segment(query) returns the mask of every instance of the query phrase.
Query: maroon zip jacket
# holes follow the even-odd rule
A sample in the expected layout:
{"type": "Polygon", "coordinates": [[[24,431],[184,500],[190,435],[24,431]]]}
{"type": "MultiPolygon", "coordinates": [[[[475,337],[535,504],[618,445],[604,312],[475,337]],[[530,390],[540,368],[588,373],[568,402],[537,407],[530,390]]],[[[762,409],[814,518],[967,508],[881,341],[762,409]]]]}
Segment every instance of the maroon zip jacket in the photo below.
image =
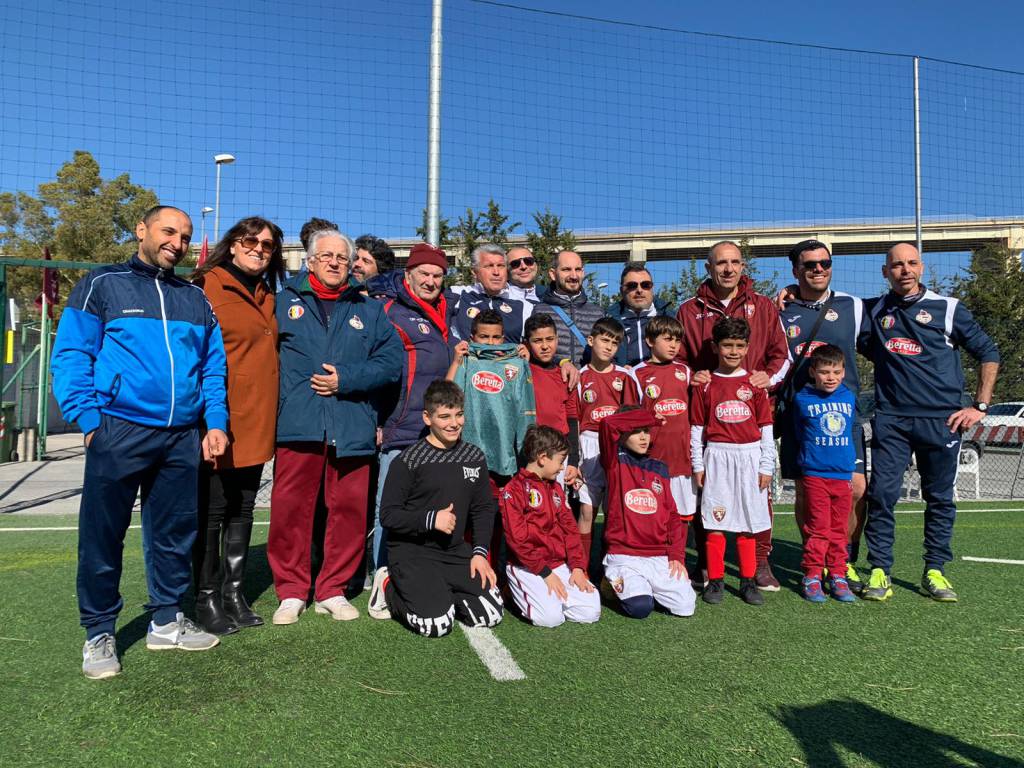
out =
{"type": "Polygon", "coordinates": [[[522,468],[501,491],[500,506],[510,562],[545,579],[555,568],[564,563],[571,569],[586,569],[587,564],[576,522],[562,489],[556,481],[544,481],[528,470],[522,468]]]}

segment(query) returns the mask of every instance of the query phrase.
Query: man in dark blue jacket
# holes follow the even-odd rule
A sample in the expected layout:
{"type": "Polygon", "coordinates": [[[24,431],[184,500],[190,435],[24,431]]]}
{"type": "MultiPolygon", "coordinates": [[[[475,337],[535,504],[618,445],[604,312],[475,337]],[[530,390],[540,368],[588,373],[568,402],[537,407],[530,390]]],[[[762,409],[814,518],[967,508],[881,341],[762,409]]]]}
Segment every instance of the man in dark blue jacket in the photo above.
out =
{"type": "Polygon", "coordinates": [[[85,437],[86,463],[79,519],[79,553],[77,587],[81,622],[88,635],[83,651],[83,673],[92,680],[110,677],[121,672],[114,639],[115,622],[124,604],[119,593],[124,539],[138,490],[142,491],[143,546],[152,619],[147,635],[147,649],[206,650],[220,642],[184,617],[179,606],[191,580],[191,549],[197,533],[197,496],[200,447],[205,458],[222,455],[227,445],[226,362],[220,328],[202,290],[175,276],[173,270],[187,252],[193,228],[189,217],[178,208],[159,206],[149,210],[135,228],[140,250],[129,262],[100,268],[83,278],[73,290],[59,326],[53,353],[54,392],[66,420],[77,422],[85,437]]]}
{"type": "MultiPolygon", "coordinates": [[[[423,419],[423,399],[426,389],[433,380],[444,379],[452,360],[455,339],[448,326],[448,297],[442,289],[448,264],[445,252],[424,242],[412,247],[404,270],[396,270],[373,279],[368,286],[371,295],[382,297],[385,313],[397,332],[405,351],[401,376],[394,388],[389,388],[383,408],[383,425],[372,551],[373,567],[377,572],[386,564],[386,546],[379,516],[381,495],[391,462],[405,448],[417,442],[426,431],[423,419]]],[[[383,605],[383,592],[376,580],[371,594],[368,610],[374,618],[390,618],[383,605]]]]}
{"type": "Polygon", "coordinates": [[[595,322],[606,314],[600,305],[589,300],[583,288],[584,265],[578,253],[565,249],[556,255],[549,270],[550,283],[546,291],[540,294],[540,302],[532,308],[534,314],[549,314],[555,322],[558,345],[557,354],[558,359],[568,359],[577,367],[590,359],[587,339],[595,322]]]}
{"type": "Polygon", "coordinates": [[[472,321],[482,310],[491,309],[499,313],[503,320],[505,339],[508,343],[521,343],[525,320],[529,317],[533,307],[531,303],[513,297],[508,282],[507,254],[500,246],[488,242],[475,248],[471,255],[471,264],[476,283],[458,294],[453,307],[449,308],[453,333],[458,339],[468,341],[471,336],[472,321]]]}
{"type": "Polygon", "coordinates": [[[317,503],[321,493],[327,512],[322,565],[315,584],[316,611],[341,621],[358,618],[358,611],[344,598],[345,587],[358,569],[365,545],[367,498],[371,462],[376,451],[377,405],[385,388],[397,381],[402,367],[402,346],[379,301],[363,296],[361,283],[349,281],[349,267],[356,248],[350,238],[335,230],[319,230],[310,238],[306,260],[308,270],[291,279],[277,296],[276,313],[279,331],[280,389],[270,527],[267,554],[280,604],[273,617],[273,624],[294,624],[305,609],[311,582],[311,544],[317,503]]]}
{"type": "Polygon", "coordinates": [[[904,472],[915,454],[925,503],[924,573],[921,590],[937,601],[952,602],[958,598],[943,570],[952,557],[951,542],[955,515],[954,488],[962,433],[982,419],[992,396],[999,365],[999,350],[958,299],[939,296],[919,283],[925,267],[916,246],[901,242],[888,250],[883,274],[892,286],[888,294],[865,302],[866,321],[857,348],[874,362],[876,405],[871,445],[871,473],[865,534],[872,571],[861,597],[871,600],[882,601],[892,596],[890,572],[893,563],[894,511],[904,472]],[[959,355],[962,346],[980,363],[979,381],[973,405],[964,407],[965,381],[959,355]]]}
{"type": "Polygon", "coordinates": [[[656,316],[675,317],[676,308],[667,302],[655,298],[653,279],[645,264],[638,262],[630,262],[625,265],[620,276],[620,301],[608,307],[607,316],[614,318],[622,324],[625,331],[625,335],[616,355],[615,362],[620,365],[634,366],[650,357],[649,348],[645,339],[645,330],[650,319],[656,316]]]}

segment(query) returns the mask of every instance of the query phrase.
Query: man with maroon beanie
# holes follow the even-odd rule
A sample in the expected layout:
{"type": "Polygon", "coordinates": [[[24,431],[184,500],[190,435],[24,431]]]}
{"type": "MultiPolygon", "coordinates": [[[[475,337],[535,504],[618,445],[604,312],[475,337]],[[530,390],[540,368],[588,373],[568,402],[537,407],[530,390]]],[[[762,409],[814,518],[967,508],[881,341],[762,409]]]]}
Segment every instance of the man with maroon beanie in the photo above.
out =
{"type": "MultiPolygon", "coordinates": [[[[788,344],[780,321],[778,308],[772,299],[755,292],[752,280],[743,273],[746,265],[738,245],[731,241],[722,241],[712,246],[708,254],[706,268],[709,276],[698,289],[696,295],[682,304],[676,315],[684,330],[683,342],[677,357],[695,372],[693,380],[694,385],[706,384],[718,363],[712,344],[712,330],[716,322],[723,317],[743,318],[749,324],[751,333],[745,367],[750,373],[750,384],[770,390],[782,381],[789,366],[788,344]]],[[[780,587],[769,565],[768,556],[771,550],[771,529],[756,534],[757,548],[757,568],[755,580],[761,591],[778,591],[780,587]]],[[[698,568],[704,571],[704,532],[698,515],[693,522],[698,552],[698,568]]]]}

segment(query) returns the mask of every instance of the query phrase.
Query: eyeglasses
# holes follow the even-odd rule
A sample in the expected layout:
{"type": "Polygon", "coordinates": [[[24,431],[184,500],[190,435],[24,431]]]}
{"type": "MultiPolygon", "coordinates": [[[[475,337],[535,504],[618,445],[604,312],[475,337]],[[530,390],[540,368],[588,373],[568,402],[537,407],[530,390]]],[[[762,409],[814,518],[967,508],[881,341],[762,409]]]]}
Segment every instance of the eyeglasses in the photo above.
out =
{"type": "Polygon", "coordinates": [[[537,263],[534,257],[523,257],[523,258],[511,260],[508,265],[510,269],[517,269],[521,266],[532,267],[537,263]]]}
{"type": "Polygon", "coordinates": [[[623,283],[623,289],[627,292],[633,292],[638,290],[649,291],[653,289],[653,282],[648,280],[638,282],[634,281],[623,283]]]}
{"type": "Polygon", "coordinates": [[[273,253],[275,244],[272,240],[261,240],[255,236],[249,235],[237,239],[236,242],[240,243],[246,250],[256,250],[258,247],[264,254],[269,255],[273,253]]]}
{"type": "Polygon", "coordinates": [[[321,263],[336,263],[340,265],[345,265],[349,263],[349,257],[345,255],[327,252],[323,253],[314,254],[314,258],[321,263]]]}
{"type": "Polygon", "coordinates": [[[802,262],[801,267],[805,272],[811,272],[815,271],[816,267],[820,266],[823,271],[827,271],[832,268],[832,260],[828,258],[819,261],[811,260],[802,262]]]}

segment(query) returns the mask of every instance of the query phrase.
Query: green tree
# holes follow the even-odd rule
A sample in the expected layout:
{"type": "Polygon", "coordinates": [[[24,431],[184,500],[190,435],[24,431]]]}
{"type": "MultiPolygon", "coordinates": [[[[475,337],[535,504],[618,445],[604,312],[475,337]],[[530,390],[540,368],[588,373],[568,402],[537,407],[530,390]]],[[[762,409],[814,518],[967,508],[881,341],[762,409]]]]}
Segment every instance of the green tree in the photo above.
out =
{"type": "MultiPolygon", "coordinates": [[[[102,179],[99,165],[88,151],[76,151],[73,158],[59,169],[55,180],[41,184],[35,197],[24,192],[0,194],[0,248],[6,256],[17,258],[43,258],[43,247],[50,248],[52,257],[59,260],[110,263],[126,260],[137,250],[134,233],[135,226],[146,210],[159,203],[155,192],[131,183],[128,173],[109,180],[102,179]]],[[[10,282],[9,292],[23,309],[30,307],[41,290],[42,274],[38,268],[23,267],[9,270],[10,282]]],[[[79,270],[61,270],[59,289],[62,300],[84,273],[79,270]]]]}
{"type": "Polygon", "coordinates": [[[480,214],[480,224],[483,234],[484,242],[493,243],[507,249],[509,237],[513,234],[514,230],[522,226],[521,222],[508,223],[510,217],[501,213],[500,206],[492,199],[488,199],[487,210],[480,214]]]}
{"type": "MultiPolygon", "coordinates": [[[[439,246],[443,249],[452,245],[452,230],[449,219],[444,217],[439,217],[439,246]]],[[[425,207],[422,211],[422,222],[420,226],[416,228],[416,235],[424,242],[428,242],[428,212],[425,207]]]]}
{"type": "Polygon", "coordinates": [[[533,218],[536,229],[526,234],[527,244],[538,263],[540,281],[546,281],[553,260],[556,254],[563,250],[575,250],[577,246],[577,240],[572,230],[562,228],[562,217],[553,213],[546,207],[543,212],[539,211],[533,213],[533,218]]]}
{"type": "MultiPolygon", "coordinates": [[[[998,400],[1024,400],[1024,350],[1019,341],[1021,324],[1024,319],[1024,271],[1019,258],[1004,246],[988,245],[974,252],[965,271],[953,277],[948,284],[950,293],[961,300],[982,327],[999,347],[1001,362],[996,391],[998,400]]],[[[973,393],[977,380],[977,364],[968,354],[963,353],[964,370],[968,381],[967,392],[973,393]]]]}

